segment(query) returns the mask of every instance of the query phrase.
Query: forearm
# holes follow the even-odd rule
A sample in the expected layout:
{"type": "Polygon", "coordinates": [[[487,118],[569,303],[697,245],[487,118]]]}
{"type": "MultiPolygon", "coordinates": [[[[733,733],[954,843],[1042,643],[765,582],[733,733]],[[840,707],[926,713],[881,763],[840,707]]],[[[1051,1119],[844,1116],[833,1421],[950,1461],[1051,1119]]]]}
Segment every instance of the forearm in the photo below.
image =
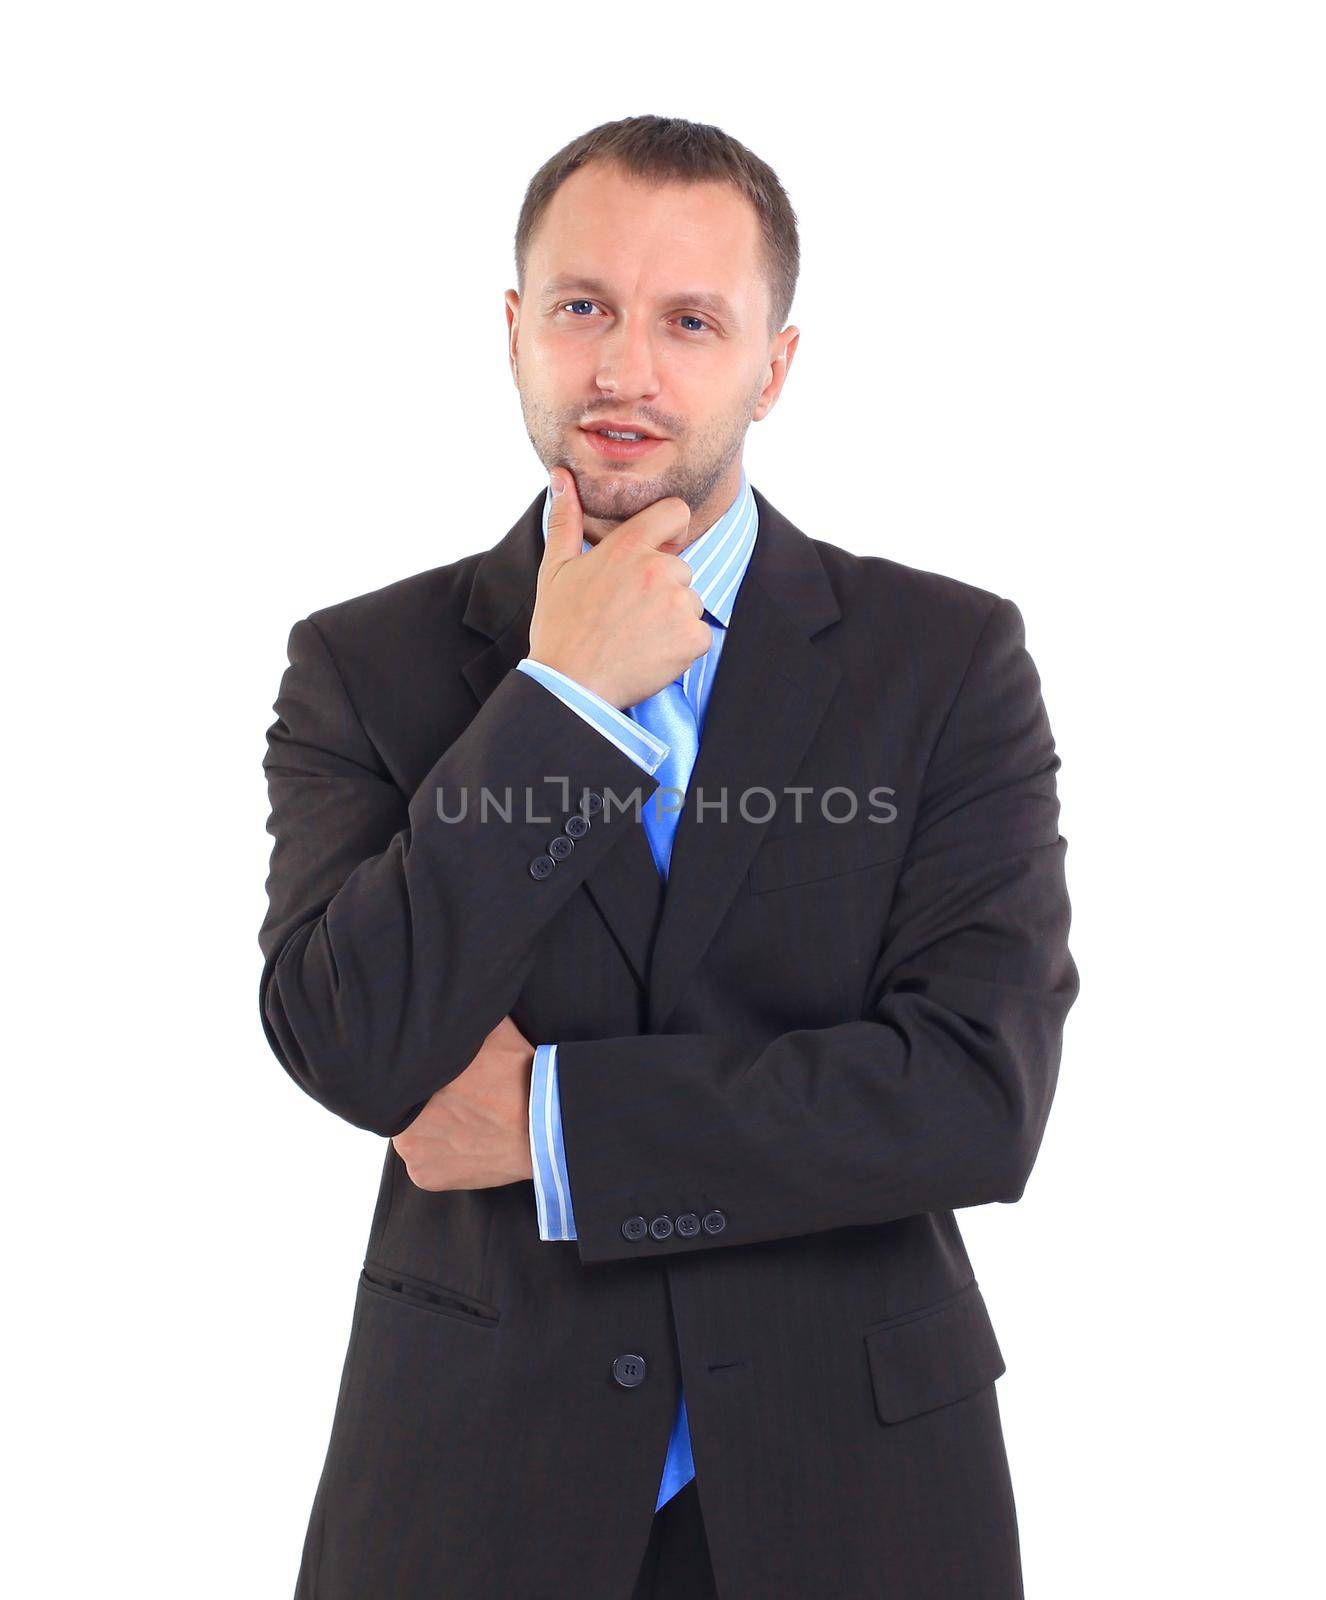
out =
{"type": "Polygon", "coordinates": [[[743,1041],[704,1034],[646,1036],[558,1044],[558,1074],[566,1166],[576,1199],[575,1230],[583,1262],[751,1243],[853,1225],[881,1224],[902,1216],[1020,1198],[1039,1147],[1059,1069],[1062,1020],[1076,986],[1069,967],[1054,959],[1037,996],[1010,1000],[997,1037],[976,1016],[964,1016],[941,997],[896,994],[881,1006],[877,1019],[789,1032],[765,1041],[743,1041]],[[716,1209],[724,1215],[722,1231],[630,1239],[621,1230],[628,1217],[704,1215],[716,1209]]]}

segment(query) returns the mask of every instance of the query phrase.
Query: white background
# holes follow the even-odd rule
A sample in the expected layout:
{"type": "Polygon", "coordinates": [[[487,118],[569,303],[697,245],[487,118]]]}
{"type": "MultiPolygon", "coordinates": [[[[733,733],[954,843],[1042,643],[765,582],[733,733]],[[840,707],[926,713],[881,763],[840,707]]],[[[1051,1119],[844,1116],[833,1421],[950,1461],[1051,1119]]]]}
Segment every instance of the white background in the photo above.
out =
{"type": "Polygon", "coordinates": [[[6,722],[6,1128],[8,1593],[288,1597],[326,1440],[385,1141],[338,1121],[299,1091],[266,1048],[256,1008],[268,839],[261,758],[290,624],[313,609],[493,544],[543,486],[504,359],[512,235],[525,183],[555,149],[599,121],[648,111],[719,123],[775,166],[800,217],[805,266],[791,317],[802,337],[782,401],[747,441],[750,479],[807,534],[976,582],[1018,602],[1057,738],[1081,997],[1069,1020],[1057,1103],[1024,1200],[959,1215],[1009,1365],[999,1387],[1031,1600],[1308,1594],[1320,1581],[1320,1231],[1318,705],[1323,460],[1322,52],[1308,5],[1131,3],[764,10],[259,4],[47,4],[10,8],[0,37],[6,722]]]}

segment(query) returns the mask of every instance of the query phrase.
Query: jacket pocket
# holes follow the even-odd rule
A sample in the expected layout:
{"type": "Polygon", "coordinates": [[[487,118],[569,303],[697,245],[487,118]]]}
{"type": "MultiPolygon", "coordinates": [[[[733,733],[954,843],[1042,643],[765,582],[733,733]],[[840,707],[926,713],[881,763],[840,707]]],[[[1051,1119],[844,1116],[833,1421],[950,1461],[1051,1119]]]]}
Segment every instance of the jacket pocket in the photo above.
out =
{"type": "Polygon", "coordinates": [[[501,1318],[499,1309],[452,1288],[432,1282],[379,1262],[368,1260],[361,1269],[360,1286],[366,1292],[403,1306],[445,1316],[483,1328],[495,1327],[501,1318]]]}
{"type": "Polygon", "coordinates": [[[984,1301],[975,1281],[940,1303],[867,1326],[864,1332],[875,1404],[880,1421],[889,1425],[956,1402],[990,1385],[1007,1369],[984,1301]]]}

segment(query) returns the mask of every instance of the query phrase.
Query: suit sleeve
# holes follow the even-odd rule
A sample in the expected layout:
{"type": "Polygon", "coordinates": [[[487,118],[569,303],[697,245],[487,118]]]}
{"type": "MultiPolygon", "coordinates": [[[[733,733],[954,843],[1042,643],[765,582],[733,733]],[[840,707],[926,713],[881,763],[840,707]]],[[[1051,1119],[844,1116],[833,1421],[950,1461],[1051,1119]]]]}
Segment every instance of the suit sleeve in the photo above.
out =
{"type": "Polygon", "coordinates": [[[517,669],[535,678],[651,775],[668,755],[670,747],[598,694],[554,668],[526,657],[517,662],[517,669]]]}
{"type": "Polygon", "coordinates": [[[563,1136],[582,1262],[718,1248],[1020,1198],[1039,1150],[1058,1076],[1064,1020],[1079,988],[1067,942],[1070,918],[1055,776],[1059,763],[1017,606],[1000,599],[987,617],[926,769],[916,820],[860,1019],[746,1040],[698,1033],[559,1042],[557,1065],[563,1136]],[[622,1229],[627,1218],[722,1215],[686,1237],[622,1229]]]}
{"type": "Polygon", "coordinates": [[[638,792],[646,800],[658,782],[531,675],[511,669],[409,797],[394,782],[356,712],[320,629],[310,617],[294,624],[265,757],[273,842],[267,886],[269,908],[261,930],[260,1014],[268,1043],[293,1079],[323,1106],[357,1126],[389,1137],[404,1130],[435,1091],[465,1070],[492,1029],[511,1010],[529,973],[543,929],[634,821],[634,807],[617,803],[638,792]],[[589,815],[590,825],[543,877],[530,872],[572,811],[589,815]],[[593,809],[610,789],[618,800],[593,809]]]}

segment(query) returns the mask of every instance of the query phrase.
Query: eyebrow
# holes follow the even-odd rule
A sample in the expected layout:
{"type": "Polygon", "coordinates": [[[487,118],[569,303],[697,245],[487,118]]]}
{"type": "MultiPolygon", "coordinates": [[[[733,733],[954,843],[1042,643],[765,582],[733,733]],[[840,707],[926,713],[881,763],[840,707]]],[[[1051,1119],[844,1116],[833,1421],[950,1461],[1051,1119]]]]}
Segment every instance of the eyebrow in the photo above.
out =
{"type": "MultiPolygon", "coordinates": [[[[736,324],[738,320],[734,310],[724,296],[715,292],[699,290],[675,291],[663,297],[668,303],[693,305],[698,309],[709,311],[720,319],[736,324]]],[[[612,292],[606,284],[596,279],[566,274],[549,279],[542,288],[545,300],[565,297],[575,290],[582,290],[594,295],[612,298],[612,292]]]]}

